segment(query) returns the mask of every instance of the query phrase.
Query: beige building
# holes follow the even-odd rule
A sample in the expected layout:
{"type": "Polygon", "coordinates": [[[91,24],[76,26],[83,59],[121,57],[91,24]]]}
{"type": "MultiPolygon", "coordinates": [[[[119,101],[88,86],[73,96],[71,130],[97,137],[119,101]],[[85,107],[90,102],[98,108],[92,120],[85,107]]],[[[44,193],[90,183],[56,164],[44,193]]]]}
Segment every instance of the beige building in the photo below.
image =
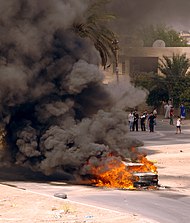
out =
{"type": "MultiPolygon", "coordinates": [[[[188,58],[190,58],[190,47],[127,47],[129,48],[125,47],[119,51],[119,59],[118,57],[119,65],[119,75],[126,75],[145,72],[159,72],[158,69],[159,58],[163,58],[163,56],[172,57],[173,54],[180,54],[180,55],[185,53],[188,58]]],[[[113,65],[111,69],[111,73],[115,75],[116,71],[115,66],[113,65]]]]}

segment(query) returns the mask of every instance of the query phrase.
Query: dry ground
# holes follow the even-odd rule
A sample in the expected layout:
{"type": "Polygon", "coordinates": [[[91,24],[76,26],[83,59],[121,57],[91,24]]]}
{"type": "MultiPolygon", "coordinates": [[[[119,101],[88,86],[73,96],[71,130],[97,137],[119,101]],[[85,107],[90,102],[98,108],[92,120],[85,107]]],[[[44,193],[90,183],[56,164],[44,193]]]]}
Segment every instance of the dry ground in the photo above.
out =
{"type": "Polygon", "coordinates": [[[102,223],[122,223],[126,222],[135,223],[152,223],[155,222],[150,220],[133,213],[122,213],[110,211],[105,209],[101,209],[97,208],[74,203],[69,202],[65,200],[60,199],[37,194],[32,192],[4,185],[0,185],[0,222],[5,223],[11,222],[18,223],[49,223],[53,222],[66,223],[102,223]]]}
{"type": "Polygon", "coordinates": [[[190,195],[190,144],[178,144],[174,145],[169,145],[159,146],[149,147],[149,148],[155,150],[153,149],[159,150],[159,153],[148,156],[150,160],[155,161],[158,168],[159,174],[159,183],[163,185],[171,187],[174,190],[190,195]]]}

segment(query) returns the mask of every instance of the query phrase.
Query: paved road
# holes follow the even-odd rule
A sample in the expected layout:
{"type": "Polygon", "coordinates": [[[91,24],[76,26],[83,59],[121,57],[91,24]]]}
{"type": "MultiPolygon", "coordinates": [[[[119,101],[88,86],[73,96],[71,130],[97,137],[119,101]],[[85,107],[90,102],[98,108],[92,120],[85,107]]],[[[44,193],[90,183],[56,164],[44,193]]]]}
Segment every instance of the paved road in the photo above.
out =
{"type": "MultiPolygon", "coordinates": [[[[23,170],[15,171],[15,174],[9,175],[9,169],[5,173],[5,169],[0,169],[1,179],[1,183],[7,184],[32,191],[36,193],[45,194],[48,196],[52,196],[56,193],[66,193],[68,196],[68,200],[109,209],[115,211],[124,212],[128,211],[142,215],[161,223],[190,223],[190,197],[189,195],[179,191],[165,188],[155,191],[140,191],[118,190],[109,189],[78,185],[69,185],[62,182],[54,181],[54,179],[48,182],[45,176],[42,182],[37,181],[43,177],[39,174],[29,174],[23,170]]],[[[158,119],[155,133],[144,132],[133,132],[129,133],[131,137],[136,137],[143,140],[146,147],[155,145],[185,144],[190,143],[190,126],[189,121],[186,121],[183,126],[183,133],[176,135],[175,132],[175,127],[169,126],[167,120],[158,119]]],[[[12,169],[11,173],[13,173],[12,169]]]]}
{"type": "Polygon", "coordinates": [[[132,137],[138,138],[144,142],[145,146],[164,145],[181,144],[185,144],[190,143],[190,120],[185,120],[182,126],[182,133],[180,134],[175,134],[176,130],[175,124],[174,126],[169,125],[169,120],[167,119],[158,118],[157,123],[154,134],[149,132],[149,131],[144,132],[140,131],[136,132],[129,132],[129,135],[132,137]]]}
{"type": "Polygon", "coordinates": [[[166,190],[160,191],[138,191],[116,190],[109,189],[95,188],[87,186],[68,185],[56,182],[43,183],[27,182],[5,182],[16,186],[22,189],[26,189],[40,194],[44,194],[48,196],[52,196],[56,193],[66,193],[68,196],[68,200],[74,201],[74,202],[86,204],[111,210],[116,211],[123,213],[128,212],[136,213],[161,223],[189,223],[190,215],[189,211],[190,209],[190,197],[181,193],[174,191],[166,190]]]}
{"type": "Polygon", "coordinates": [[[68,185],[63,184],[55,182],[45,183],[18,182],[17,182],[9,182],[15,185],[19,188],[23,188],[34,192],[47,195],[52,196],[56,193],[66,193],[68,196],[68,200],[74,201],[74,202],[86,204],[111,210],[116,211],[123,213],[128,212],[136,213],[161,223],[189,223],[190,215],[189,211],[190,209],[190,197],[181,193],[176,192],[167,190],[159,191],[136,191],[118,190],[95,188],[86,186],[68,185]]]}

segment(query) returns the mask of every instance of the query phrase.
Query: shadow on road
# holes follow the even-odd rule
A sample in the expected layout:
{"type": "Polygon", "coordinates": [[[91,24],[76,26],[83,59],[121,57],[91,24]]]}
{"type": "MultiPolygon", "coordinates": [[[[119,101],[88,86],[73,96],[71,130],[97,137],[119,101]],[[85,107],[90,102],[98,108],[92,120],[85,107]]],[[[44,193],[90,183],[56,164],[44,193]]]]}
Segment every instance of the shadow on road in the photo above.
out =
{"type": "Polygon", "coordinates": [[[22,167],[16,166],[7,167],[3,166],[4,167],[0,167],[0,182],[11,181],[19,181],[38,182],[45,182],[58,181],[62,182],[65,181],[69,181],[71,180],[71,176],[65,174],[64,176],[62,175],[56,174],[48,176],[47,176],[40,172],[35,172],[30,169],[22,167]]]}

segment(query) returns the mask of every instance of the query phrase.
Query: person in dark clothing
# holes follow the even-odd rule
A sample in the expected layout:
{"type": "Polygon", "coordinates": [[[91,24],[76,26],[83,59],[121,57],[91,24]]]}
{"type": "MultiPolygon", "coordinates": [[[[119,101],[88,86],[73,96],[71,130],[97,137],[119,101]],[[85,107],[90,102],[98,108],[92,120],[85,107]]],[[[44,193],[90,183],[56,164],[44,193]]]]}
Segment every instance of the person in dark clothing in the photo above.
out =
{"type": "Polygon", "coordinates": [[[133,132],[134,130],[138,131],[138,125],[139,115],[135,110],[134,114],[134,118],[133,127],[133,132]]]}
{"type": "Polygon", "coordinates": [[[154,132],[155,116],[154,117],[153,112],[151,112],[148,119],[150,132],[154,132]]]}
{"type": "Polygon", "coordinates": [[[143,113],[140,118],[141,128],[142,131],[146,131],[145,123],[146,119],[146,115],[147,114],[143,113]]]}
{"type": "Polygon", "coordinates": [[[174,125],[173,121],[174,115],[174,110],[173,105],[170,110],[170,125],[174,125]]]}

